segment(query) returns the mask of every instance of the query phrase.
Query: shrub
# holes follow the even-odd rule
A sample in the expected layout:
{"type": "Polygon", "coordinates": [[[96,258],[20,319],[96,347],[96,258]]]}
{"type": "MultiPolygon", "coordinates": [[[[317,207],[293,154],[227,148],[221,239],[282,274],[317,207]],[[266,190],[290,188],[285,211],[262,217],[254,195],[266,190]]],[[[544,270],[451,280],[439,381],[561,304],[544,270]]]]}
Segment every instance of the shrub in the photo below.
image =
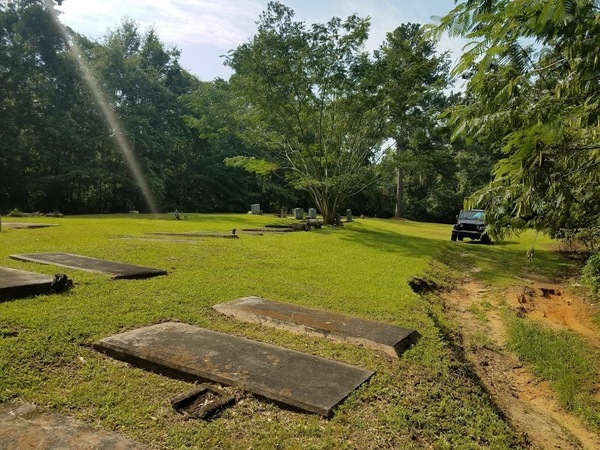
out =
{"type": "Polygon", "coordinates": [[[15,208],[6,215],[9,217],[22,217],[23,215],[22,211],[21,211],[17,208],[15,208]]]}
{"type": "Polygon", "coordinates": [[[588,260],[583,270],[582,281],[586,284],[590,286],[596,294],[600,289],[600,252],[599,252],[592,255],[588,260]]]}

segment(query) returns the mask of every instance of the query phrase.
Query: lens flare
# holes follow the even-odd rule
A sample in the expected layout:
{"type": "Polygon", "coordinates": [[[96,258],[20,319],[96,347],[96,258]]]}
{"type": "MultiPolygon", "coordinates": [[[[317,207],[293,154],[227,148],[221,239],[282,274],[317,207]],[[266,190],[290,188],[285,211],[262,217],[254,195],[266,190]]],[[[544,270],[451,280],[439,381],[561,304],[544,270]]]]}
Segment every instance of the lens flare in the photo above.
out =
{"type": "Polygon", "coordinates": [[[135,156],[119,122],[116,116],[110,107],[108,100],[88,66],[78,46],[71,38],[66,28],[58,18],[57,10],[55,10],[53,0],[45,0],[53,19],[68,45],[70,51],[79,67],[85,82],[88,86],[116,142],[122,156],[136,184],[139,188],[151,213],[156,214],[160,212],[153,195],[149,187],[140,165],[135,156]]]}

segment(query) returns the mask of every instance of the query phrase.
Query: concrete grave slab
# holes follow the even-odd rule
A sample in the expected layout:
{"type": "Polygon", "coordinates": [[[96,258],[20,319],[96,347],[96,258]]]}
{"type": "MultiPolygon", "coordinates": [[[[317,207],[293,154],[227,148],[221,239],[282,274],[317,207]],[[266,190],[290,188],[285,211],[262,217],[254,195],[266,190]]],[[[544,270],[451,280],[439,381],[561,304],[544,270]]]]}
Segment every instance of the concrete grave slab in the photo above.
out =
{"type": "Polygon", "coordinates": [[[103,339],[95,343],[94,347],[110,356],[159,373],[191,381],[206,381],[234,386],[293,409],[329,416],[333,413],[333,409],[353,391],[372,376],[374,372],[295,351],[181,323],[167,322],[130,331],[103,339]]]}
{"type": "Polygon", "coordinates": [[[61,226],[57,224],[35,223],[13,222],[2,222],[2,227],[16,229],[33,229],[48,228],[50,227],[61,226]]]}
{"type": "Polygon", "coordinates": [[[262,228],[245,228],[240,231],[244,232],[273,233],[287,233],[295,231],[293,228],[272,228],[264,227],[262,228]]]}
{"type": "Polygon", "coordinates": [[[54,278],[50,276],[31,272],[14,269],[10,268],[0,267],[0,301],[10,299],[48,293],[53,282],[54,278]]]}
{"type": "Polygon", "coordinates": [[[384,352],[393,357],[398,357],[408,348],[419,339],[420,335],[417,331],[380,322],[349,316],[322,310],[307,308],[291,304],[270,301],[259,297],[246,297],[234,301],[215,305],[214,309],[224,314],[242,321],[258,323],[295,332],[308,334],[344,342],[362,345],[384,352]]]}
{"type": "Polygon", "coordinates": [[[24,254],[19,254],[9,255],[13,259],[23,261],[54,265],[72,269],[103,273],[111,276],[116,279],[126,279],[147,278],[159,275],[163,275],[168,272],[158,269],[116,262],[67,253],[54,252],[52,253],[24,254]]]}
{"type": "Polygon", "coordinates": [[[11,403],[9,404],[0,404],[0,449],[73,450],[141,450],[145,447],[116,433],[99,430],[76,421],[68,417],[43,411],[35,405],[29,404],[11,403]]]}
{"type": "Polygon", "coordinates": [[[227,233],[207,232],[191,232],[187,233],[167,232],[154,232],[146,234],[155,235],[181,237],[209,238],[218,238],[235,239],[239,237],[239,236],[231,232],[227,233]]]}

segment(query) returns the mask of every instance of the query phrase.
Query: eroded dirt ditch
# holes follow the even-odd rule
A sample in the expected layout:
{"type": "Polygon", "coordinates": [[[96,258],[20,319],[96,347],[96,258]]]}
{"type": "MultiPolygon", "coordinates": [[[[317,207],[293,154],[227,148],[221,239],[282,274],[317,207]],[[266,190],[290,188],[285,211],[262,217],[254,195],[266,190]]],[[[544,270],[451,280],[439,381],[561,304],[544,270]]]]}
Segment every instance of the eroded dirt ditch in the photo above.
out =
{"type": "Polygon", "coordinates": [[[600,436],[587,429],[580,419],[564,410],[559,404],[548,382],[540,380],[507,349],[506,325],[502,317],[503,310],[539,321],[552,328],[573,330],[594,346],[600,349],[600,331],[591,321],[595,306],[565,292],[561,286],[536,282],[520,286],[513,286],[500,295],[472,279],[466,279],[460,287],[452,291],[440,293],[447,313],[458,326],[464,354],[477,373],[481,381],[527,444],[536,449],[600,449],[600,436]]]}

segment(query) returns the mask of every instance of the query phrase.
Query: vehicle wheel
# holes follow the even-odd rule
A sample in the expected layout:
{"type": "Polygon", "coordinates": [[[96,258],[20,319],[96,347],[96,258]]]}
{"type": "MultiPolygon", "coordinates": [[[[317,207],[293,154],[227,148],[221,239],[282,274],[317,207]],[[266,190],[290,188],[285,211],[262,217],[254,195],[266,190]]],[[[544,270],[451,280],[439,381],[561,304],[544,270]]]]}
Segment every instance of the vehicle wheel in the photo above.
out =
{"type": "Polygon", "coordinates": [[[452,233],[451,235],[451,239],[452,241],[456,241],[457,239],[457,235],[456,233],[452,233]]]}
{"type": "Polygon", "coordinates": [[[463,241],[464,237],[460,234],[459,233],[457,237],[458,241],[463,241]]]}
{"type": "Polygon", "coordinates": [[[492,242],[490,237],[486,234],[485,234],[481,236],[481,243],[488,245],[492,242]]]}

